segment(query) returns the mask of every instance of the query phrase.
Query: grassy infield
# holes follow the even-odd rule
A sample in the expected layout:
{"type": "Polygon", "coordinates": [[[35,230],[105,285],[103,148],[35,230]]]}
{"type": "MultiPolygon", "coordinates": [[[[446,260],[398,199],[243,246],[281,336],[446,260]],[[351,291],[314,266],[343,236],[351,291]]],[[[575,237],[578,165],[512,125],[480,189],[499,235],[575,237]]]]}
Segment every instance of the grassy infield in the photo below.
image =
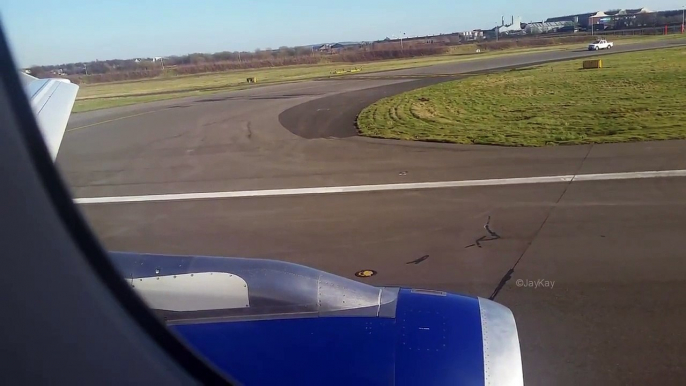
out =
{"type": "MultiPolygon", "coordinates": [[[[258,85],[298,81],[321,77],[330,76],[332,71],[343,68],[351,68],[355,66],[338,63],[309,66],[296,66],[250,70],[244,70],[174,77],[99,84],[85,84],[81,86],[73,112],[78,112],[180,97],[203,95],[225,91],[254,87],[246,83],[246,77],[258,77],[258,85]]],[[[583,44],[569,44],[548,47],[505,50],[474,55],[472,46],[456,46],[449,55],[435,56],[398,60],[371,62],[357,65],[363,69],[363,73],[416,67],[497,56],[565,49],[579,49],[583,44]]],[[[672,35],[665,37],[646,36],[636,37],[625,37],[624,41],[640,41],[670,38],[677,35],[672,35]]]]}
{"type": "Polygon", "coordinates": [[[135,81],[105,83],[81,86],[73,112],[79,112],[166,99],[203,95],[220,92],[244,89],[252,87],[245,82],[247,77],[257,77],[258,85],[301,81],[337,75],[331,73],[337,70],[361,67],[364,73],[411,68],[467,60],[472,60],[491,56],[555,50],[560,50],[561,46],[529,49],[506,50],[501,52],[486,53],[468,56],[461,52],[445,55],[374,62],[352,65],[340,63],[247,70],[242,70],[165,78],[159,78],[135,81]]]}
{"type": "MultiPolygon", "coordinates": [[[[479,76],[417,90],[384,99],[365,109],[358,118],[360,133],[365,136],[396,139],[513,146],[534,146],[672,139],[686,139],[686,48],[619,54],[603,57],[604,69],[581,70],[581,59],[479,76]]],[[[300,66],[209,74],[82,86],[74,110],[81,111],[246,88],[245,77],[256,76],[261,83],[289,82],[328,76],[342,65],[323,64],[315,66],[300,66]]],[[[520,49],[466,56],[456,52],[450,55],[368,63],[362,66],[365,72],[407,68],[493,56],[517,54],[527,52],[580,48],[579,44],[528,49],[520,49]]],[[[642,37],[634,40],[656,39],[642,37]]]]}
{"type": "Polygon", "coordinates": [[[461,81],[449,82],[384,99],[365,109],[358,118],[358,126],[362,135],[374,137],[473,144],[489,144],[511,146],[534,146],[674,139],[686,139],[686,47],[602,56],[604,69],[581,70],[582,59],[469,78],[461,81]]]}

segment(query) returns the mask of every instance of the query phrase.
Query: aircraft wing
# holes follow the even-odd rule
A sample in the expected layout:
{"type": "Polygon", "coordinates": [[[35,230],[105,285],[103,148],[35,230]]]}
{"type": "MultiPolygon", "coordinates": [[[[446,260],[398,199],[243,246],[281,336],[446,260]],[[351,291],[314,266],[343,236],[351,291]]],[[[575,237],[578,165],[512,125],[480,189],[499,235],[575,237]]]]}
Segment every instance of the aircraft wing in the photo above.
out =
{"type": "Polygon", "coordinates": [[[39,79],[21,72],[21,78],[27,95],[41,132],[53,160],[56,158],[79,87],[68,80],[59,78],[39,79]]]}

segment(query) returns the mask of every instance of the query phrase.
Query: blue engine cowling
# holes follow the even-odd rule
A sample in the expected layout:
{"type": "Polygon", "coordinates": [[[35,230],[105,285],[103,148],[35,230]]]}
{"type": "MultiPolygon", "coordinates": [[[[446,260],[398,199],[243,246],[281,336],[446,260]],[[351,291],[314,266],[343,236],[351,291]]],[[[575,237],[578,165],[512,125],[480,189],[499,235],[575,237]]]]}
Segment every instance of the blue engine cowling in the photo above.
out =
{"type": "MultiPolygon", "coordinates": [[[[523,385],[521,357],[515,319],[508,308],[486,299],[452,294],[439,291],[375,287],[295,264],[270,260],[206,257],[170,256],[112,253],[114,260],[124,277],[134,282],[160,277],[155,283],[180,283],[180,275],[195,274],[199,284],[203,273],[230,273],[244,280],[250,303],[239,309],[195,309],[194,304],[202,303],[196,296],[183,304],[183,296],[174,296],[179,302],[170,306],[168,299],[161,305],[155,296],[137,290],[179,336],[217,368],[246,385],[294,384],[301,385],[523,385]]],[[[146,284],[145,291],[161,291],[146,284]]],[[[175,291],[174,287],[163,287],[166,293],[175,291]]],[[[180,286],[184,292],[189,288],[187,282],[180,286]]]]}

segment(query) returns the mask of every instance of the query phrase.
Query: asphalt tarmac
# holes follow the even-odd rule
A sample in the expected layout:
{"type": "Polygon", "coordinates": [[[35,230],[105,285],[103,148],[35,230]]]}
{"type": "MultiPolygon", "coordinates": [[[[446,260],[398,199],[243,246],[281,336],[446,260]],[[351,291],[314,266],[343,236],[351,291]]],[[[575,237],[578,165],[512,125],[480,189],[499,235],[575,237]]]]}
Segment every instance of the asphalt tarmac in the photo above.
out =
{"type": "MultiPolygon", "coordinates": [[[[686,230],[686,179],[677,177],[615,179],[607,174],[686,169],[686,141],[538,148],[503,148],[378,140],[355,137],[354,118],[363,107],[385,96],[479,71],[587,56],[586,52],[565,51],[522,55],[330,80],[268,86],[199,98],[174,100],[73,115],[56,163],[77,198],[216,192],[249,192],[240,198],[160,200],[150,202],[89,204],[80,206],[108,250],[160,253],[261,257],[292,261],[377,285],[398,285],[437,289],[489,297],[510,269],[515,271],[495,299],[513,309],[519,327],[526,385],[683,384],[686,373],[686,290],[686,259],[681,240],[686,230]],[[572,181],[341,193],[250,196],[252,191],[326,187],[579,175],[600,174],[597,181],[572,181]],[[379,274],[367,279],[354,278],[355,271],[372,268],[379,274]]],[[[652,48],[675,42],[616,47],[615,51],[652,48]]]]}

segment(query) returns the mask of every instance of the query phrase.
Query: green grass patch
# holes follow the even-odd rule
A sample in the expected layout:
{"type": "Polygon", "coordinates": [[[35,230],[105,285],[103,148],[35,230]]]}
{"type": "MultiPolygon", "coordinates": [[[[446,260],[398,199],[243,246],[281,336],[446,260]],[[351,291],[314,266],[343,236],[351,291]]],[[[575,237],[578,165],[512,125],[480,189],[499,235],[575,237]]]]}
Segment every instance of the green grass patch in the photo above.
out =
{"type": "MultiPolygon", "coordinates": [[[[489,57],[555,50],[569,50],[582,48],[586,45],[577,43],[535,48],[519,48],[475,54],[475,46],[467,45],[454,48],[450,54],[423,57],[352,64],[346,63],[326,63],[322,64],[243,70],[170,77],[162,77],[142,80],[81,85],[73,111],[80,112],[167,99],[216,93],[261,86],[259,85],[302,81],[331,76],[333,71],[340,69],[362,68],[362,72],[357,74],[412,68],[454,62],[480,59],[489,57]],[[250,86],[246,82],[247,77],[257,77],[258,84],[250,86]]],[[[672,34],[665,37],[649,37],[641,36],[625,38],[625,42],[641,41],[672,38],[672,34]]]]}
{"type": "Polygon", "coordinates": [[[105,99],[94,99],[82,100],[75,103],[72,112],[75,113],[96,110],[118,106],[122,106],[170,99],[196,95],[202,95],[202,93],[198,92],[196,93],[174,93],[162,95],[152,95],[133,97],[125,97],[121,98],[117,97],[105,99]]]}
{"type": "Polygon", "coordinates": [[[535,146],[682,139],[686,137],[686,47],[602,56],[604,69],[582,70],[582,59],[471,77],[460,81],[448,82],[383,99],[363,110],[358,118],[358,126],[361,134],[365,136],[394,139],[511,146],[535,146]]]}

